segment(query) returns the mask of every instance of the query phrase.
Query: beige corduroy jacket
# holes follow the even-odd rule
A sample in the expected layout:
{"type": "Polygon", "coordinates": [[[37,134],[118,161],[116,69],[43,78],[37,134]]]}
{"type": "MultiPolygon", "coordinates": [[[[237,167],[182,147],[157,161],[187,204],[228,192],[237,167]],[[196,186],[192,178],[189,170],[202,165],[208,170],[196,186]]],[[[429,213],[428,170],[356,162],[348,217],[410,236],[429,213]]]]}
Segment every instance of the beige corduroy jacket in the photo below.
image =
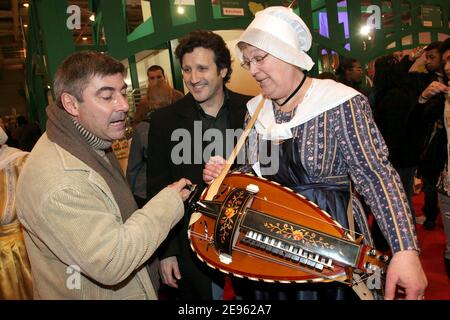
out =
{"type": "Polygon", "coordinates": [[[124,224],[119,209],[109,188],[101,176],[68,152],[49,140],[45,132],[31,153],[18,180],[17,203],[18,216],[25,229],[25,238],[32,269],[34,293],[34,299],[157,299],[156,295],[144,264],[151,256],[166,237],[169,231],[182,217],[184,209],[182,200],[177,192],[166,187],[142,208],[133,213],[124,224]]]}

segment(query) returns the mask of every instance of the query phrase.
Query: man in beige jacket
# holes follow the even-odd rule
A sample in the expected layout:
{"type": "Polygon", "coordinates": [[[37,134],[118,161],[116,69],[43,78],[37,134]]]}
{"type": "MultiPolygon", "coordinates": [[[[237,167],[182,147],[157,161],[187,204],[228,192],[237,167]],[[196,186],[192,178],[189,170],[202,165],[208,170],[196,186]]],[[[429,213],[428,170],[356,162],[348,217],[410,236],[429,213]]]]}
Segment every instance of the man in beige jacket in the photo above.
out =
{"type": "Polygon", "coordinates": [[[125,94],[124,67],[120,62],[100,53],[84,51],[69,56],[60,66],[55,76],[54,88],[56,103],[47,108],[48,119],[45,132],[31,153],[18,182],[17,202],[18,216],[25,229],[25,238],[33,274],[34,299],[157,299],[156,294],[144,264],[152,255],[171,229],[182,217],[184,209],[183,202],[190,193],[185,187],[190,181],[182,179],[164,189],[147,203],[142,209],[137,209],[136,203],[111,149],[111,142],[124,136],[126,119],[129,108],[125,94]]]}

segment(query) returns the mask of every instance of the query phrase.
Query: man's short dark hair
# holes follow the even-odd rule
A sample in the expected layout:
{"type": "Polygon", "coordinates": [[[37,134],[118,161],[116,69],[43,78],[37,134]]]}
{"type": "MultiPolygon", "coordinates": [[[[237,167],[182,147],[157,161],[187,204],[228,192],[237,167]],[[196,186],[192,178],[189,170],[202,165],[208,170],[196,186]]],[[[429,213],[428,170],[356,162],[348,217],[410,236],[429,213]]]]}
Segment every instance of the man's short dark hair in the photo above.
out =
{"type": "Polygon", "coordinates": [[[123,75],[125,71],[124,66],[118,61],[108,55],[93,51],[81,51],[72,54],[63,61],[56,72],[54,82],[54,91],[57,105],[62,108],[61,96],[65,91],[75,97],[78,101],[83,102],[83,92],[92,78],[96,76],[105,76],[114,75],[119,73],[123,75]]]}
{"type": "Polygon", "coordinates": [[[439,49],[442,44],[442,42],[440,41],[437,41],[433,42],[426,46],[427,47],[423,50],[427,52],[432,50],[436,49],[440,50],[439,49]]]}
{"type": "Polygon", "coordinates": [[[184,38],[180,40],[179,44],[176,49],[175,53],[181,64],[182,62],[182,58],[186,53],[190,53],[196,48],[200,47],[212,50],[214,54],[214,60],[219,73],[221,69],[227,68],[227,73],[223,80],[226,84],[229,80],[232,72],[231,63],[231,55],[229,50],[227,47],[225,42],[221,36],[210,31],[202,30],[198,30],[190,33],[184,38]]]}
{"type": "Polygon", "coordinates": [[[439,48],[439,51],[442,56],[447,50],[450,50],[450,37],[448,38],[444,41],[441,44],[439,48]]]}
{"type": "Polygon", "coordinates": [[[147,70],[147,75],[149,71],[153,71],[152,72],[160,70],[161,71],[163,76],[165,77],[165,73],[163,68],[161,66],[157,65],[154,65],[150,66],[147,70]]]}
{"type": "Polygon", "coordinates": [[[355,63],[359,62],[358,61],[357,59],[353,58],[348,58],[344,57],[340,59],[340,61],[338,69],[339,72],[342,73],[353,68],[355,63]]]}

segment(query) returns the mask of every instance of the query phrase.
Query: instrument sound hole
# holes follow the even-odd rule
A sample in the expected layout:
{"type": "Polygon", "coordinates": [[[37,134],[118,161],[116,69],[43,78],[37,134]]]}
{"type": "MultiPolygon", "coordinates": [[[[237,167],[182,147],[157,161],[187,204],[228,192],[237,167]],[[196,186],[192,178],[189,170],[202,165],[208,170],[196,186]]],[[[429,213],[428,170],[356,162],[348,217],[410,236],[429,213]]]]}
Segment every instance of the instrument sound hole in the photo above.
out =
{"type": "Polygon", "coordinates": [[[231,187],[226,185],[221,185],[221,186],[217,194],[214,198],[217,198],[221,196],[226,193],[229,193],[231,191],[231,187]]]}

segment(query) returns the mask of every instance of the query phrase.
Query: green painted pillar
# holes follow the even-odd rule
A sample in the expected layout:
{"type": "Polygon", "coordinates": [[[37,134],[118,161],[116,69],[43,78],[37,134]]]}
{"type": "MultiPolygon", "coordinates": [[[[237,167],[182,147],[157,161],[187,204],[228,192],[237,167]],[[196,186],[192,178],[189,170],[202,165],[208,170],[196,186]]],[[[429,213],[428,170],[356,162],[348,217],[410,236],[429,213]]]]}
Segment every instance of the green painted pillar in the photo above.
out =
{"type": "Polygon", "coordinates": [[[310,50],[308,53],[311,57],[311,58],[315,63],[311,70],[309,71],[309,75],[316,77],[318,74],[319,65],[320,53],[320,47],[317,42],[313,42],[310,50]]]}
{"type": "Polygon", "coordinates": [[[44,48],[44,52],[46,56],[47,69],[50,83],[53,79],[53,77],[60,63],[68,56],[76,50],[72,38],[72,25],[70,22],[70,14],[67,13],[68,5],[66,0],[35,0],[32,5],[36,6],[38,17],[38,25],[41,31],[40,34],[42,38],[44,48]]]}
{"type": "Polygon", "coordinates": [[[30,97],[30,101],[33,103],[33,107],[36,106],[40,106],[32,113],[36,116],[41,128],[41,129],[45,129],[45,125],[47,120],[46,108],[48,103],[45,87],[45,83],[41,77],[35,77],[31,86],[31,90],[33,93],[32,97],[30,97]]]}
{"type": "Polygon", "coordinates": [[[172,76],[174,84],[174,88],[182,92],[184,92],[183,80],[182,76],[181,65],[178,59],[175,54],[175,50],[179,42],[178,39],[175,39],[170,41],[169,50],[169,55],[171,63],[171,68],[172,76]]]}
{"type": "Polygon", "coordinates": [[[413,44],[418,44],[419,42],[419,32],[421,25],[421,20],[420,16],[421,12],[420,5],[420,1],[416,0],[410,0],[411,8],[411,17],[412,23],[411,27],[413,32],[412,33],[412,40],[413,44]]]}
{"type": "MultiPolygon", "coordinates": [[[[377,48],[384,43],[383,23],[382,19],[381,22],[381,29],[377,29],[373,30],[374,34],[374,39],[373,43],[372,50],[377,50],[377,48]]],[[[382,1],[380,0],[373,0],[372,3],[373,5],[377,5],[380,9],[382,12],[382,1]]]]}
{"type": "Polygon", "coordinates": [[[361,0],[347,0],[348,19],[349,25],[350,43],[350,47],[353,57],[360,57],[357,59],[361,60],[363,50],[363,44],[362,39],[359,33],[362,24],[361,17],[361,0]]]}
{"type": "Polygon", "coordinates": [[[139,88],[138,71],[137,73],[136,60],[135,55],[133,55],[128,58],[128,59],[130,74],[130,76],[132,84],[133,89],[137,89],[139,88]]]}
{"type": "Polygon", "coordinates": [[[123,11],[124,9],[121,0],[100,0],[99,7],[102,13],[102,19],[105,32],[107,46],[109,55],[119,60],[125,59],[135,53],[130,51],[127,45],[127,37],[125,17],[123,11]]]}
{"type": "MultiPolygon", "coordinates": [[[[394,23],[394,27],[399,31],[401,30],[402,22],[402,3],[399,1],[392,1],[392,12],[394,23]]],[[[397,36],[395,37],[396,45],[397,47],[401,47],[402,43],[402,39],[401,32],[396,32],[397,36]]]]}
{"type": "MultiPolygon", "coordinates": [[[[310,1],[299,1],[299,4],[298,2],[300,16],[307,26],[312,30],[313,23],[312,10],[312,2],[310,1]]],[[[314,40],[314,32],[311,32],[313,37],[313,41],[311,49],[308,52],[314,62],[316,62],[313,67],[310,71],[309,74],[314,76],[318,74],[318,64],[317,60],[319,55],[317,43],[314,40]]]]}
{"type": "Polygon", "coordinates": [[[326,3],[327,17],[328,25],[329,37],[331,40],[332,38],[334,43],[344,43],[345,35],[344,28],[343,24],[339,24],[337,3],[333,1],[334,2],[327,1],[326,3]]]}
{"type": "Polygon", "coordinates": [[[299,8],[300,16],[307,26],[310,28],[313,26],[312,10],[312,6],[310,1],[299,1],[299,8]]]}

